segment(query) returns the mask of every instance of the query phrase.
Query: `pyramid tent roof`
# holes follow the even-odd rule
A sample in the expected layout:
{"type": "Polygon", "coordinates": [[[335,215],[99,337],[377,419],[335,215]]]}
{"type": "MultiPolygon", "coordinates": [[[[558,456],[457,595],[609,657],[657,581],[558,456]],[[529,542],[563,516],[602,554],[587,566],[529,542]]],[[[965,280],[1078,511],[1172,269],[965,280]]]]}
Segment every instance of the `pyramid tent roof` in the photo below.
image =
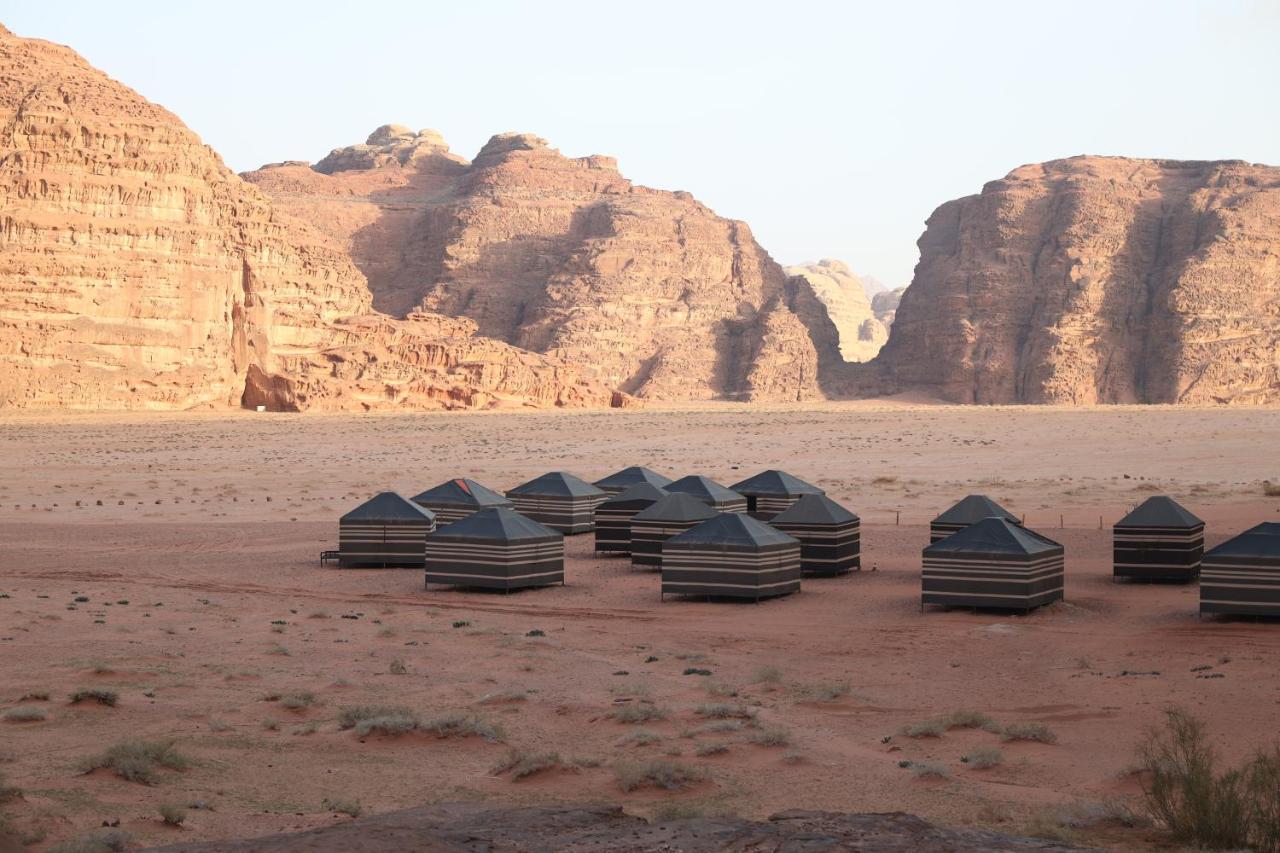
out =
{"type": "Polygon", "coordinates": [[[668,492],[679,492],[717,501],[745,500],[744,496],[703,475],[689,475],[673,482],[665,487],[668,492]]]}
{"type": "Polygon", "coordinates": [[[859,521],[858,516],[823,494],[806,494],[789,507],[773,517],[770,523],[779,524],[791,523],[800,524],[841,524],[859,521]]]}
{"type": "Polygon", "coordinates": [[[967,553],[1025,555],[1029,556],[1063,549],[1061,545],[1002,517],[989,517],[969,525],[953,534],[930,545],[923,550],[925,555],[941,556],[960,552],[967,553]]]}
{"type": "Polygon", "coordinates": [[[627,488],[633,485],[644,483],[664,488],[673,481],[669,478],[643,466],[631,466],[622,469],[600,480],[595,481],[594,485],[602,489],[615,488],[627,488]]]}
{"type": "Polygon", "coordinates": [[[781,495],[786,496],[795,495],[824,494],[824,490],[781,470],[769,469],[732,485],[731,489],[745,495],[781,495]]]}
{"type": "Polygon", "coordinates": [[[701,500],[682,491],[669,494],[633,516],[633,520],[658,521],[676,521],[681,522],[700,521],[712,518],[719,514],[701,500]]]}
{"type": "Polygon", "coordinates": [[[378,494],[342,516],[341,522],[362,522],[377,523],[434,520],[434,514],[419,506],[395,492],[387,491],[378,494]]]}
{"type": "Polygon", "coordinates": [[[723,513],[702,523],[667,540],[667,545],[721,545],[743,547],[759,547],[792,543],[799,544],[797,540],[765,523],[741,513],[723,513]]]}
{"type": "Polygon", "coordinates": [[[444,482],[414,496],[411,500],[417,503],[432,503],[482,506],[508,506],[511,502],[500,494],[471,479],[465,478],[456,478],[444,482]]]}
{"type": "Polygon", "coordinates": [[[508,490],[507,495],[540,495],[570,497],[581,497],[604,496],[605,492],[573,475],[565,472],[549,472],[508,490]]]}
{"type": "Polygon", "coordinates": [[[629,487],[600,504],[601,509],[613,505],[647,500],[653,504],[671,494],[664,489],[646,482],[641,482],[629,487]]]}
{"type": "Polygon", "coordinates": [[[1252,557],[1280,559],[1280,533],[1257,532],[1255,528],[1238,535],[1205,553],[1203,559],[1207,561],[1219,557],[1252,557]]]}
{"type": "Polygon", "coordinates": [[[506,542],[522,540],[563,538],[562,534],[508,507],[491,507],[439,528],[432,535],[432,539],[457,538],[506,542]]]}
{"type": "Polygon", "coordinates": [[[1192,528],[1203,525],[1203,521],[1187,510],[1176,501],[1166,496],[1151,496],[1116,523],[1116,527],[1192,528]]]}
{"type": "Polygon", "coordinates": [[[969,495],[959,501],[934,519],[934,523],[951,524],[972,524],[990,517],[1003,517],[1015,522],[1018,518],[990,498],[984,495],[969,495]]]}

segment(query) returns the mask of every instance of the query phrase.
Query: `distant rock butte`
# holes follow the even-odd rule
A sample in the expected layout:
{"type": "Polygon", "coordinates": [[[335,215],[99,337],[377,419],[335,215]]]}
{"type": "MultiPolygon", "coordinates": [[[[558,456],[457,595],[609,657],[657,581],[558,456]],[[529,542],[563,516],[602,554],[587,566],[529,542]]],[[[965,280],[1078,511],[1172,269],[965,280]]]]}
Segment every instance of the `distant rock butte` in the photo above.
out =
{"type": "Polygon", "coordinates": [[[293,163],[272,165],[244,175],[292,214],[315,225],[345,247],[370,281],[374,307],[396,316],[422,309],[475,320],[478,333],[573,363],[604,384],[644,398],[672,400],[724,398],[786,401],[827,397],[838,392],[838,342],[826,333],[821,306],[809,316],[800,316],[785,273],[756,242],[746,224],[720,217],[687,194],[636,187],[619,173],[613,157],[566,158],[536,135],[510,133],[494,136],[469,165],[450,153],[439,139],[387,125],[362,145],[336,150],[313,168],[293,163]]]}
{"type": "MultiPolygon", "coordinates": [[[[853,273],[846,264],[837,260],[825,259],[818,262],[787,267],[786,271],[789,275],[801,278],[825,307],[838,332],[840,354],[845,362],[866,362],[875,357],[888,339],[894,309],[877,311],[862,278],[853,273]]],[[[884,297],[888,291],[876,292],[876,297],[884,297]]]]}
{"type": "Polygon", "coordinates": [[[873,366],[882,371],[879,391],[925,390],[951,401],[970,403],[1263,403],[1280,401],[1280,168],[1233,161],[1205,162],[1080,157],[1021,167],[974,195],[944,204],[934,212],[919,243],[921,255],[913,283],[902,296],[890,338],[873,366]]]}
{"type": "MultiPolygon", "coordinates": [[[[556,359],[474,337],[474,325],[443,318],[396,321],[373,316],[367,283],[339,244],[276,210],[260,191],[236,177],[178,118],[99,72],[68,48],[16,36],[0,28],[0,407],[156,408],[261,404],[273,409],[444,408],[504,405],[609,405],[625,399],[556,359]]],[[[403,135],[392,127],[379,130],[378,151],[403,164],[450,160],[431,132],[403,135]]],[[[381,154],[370,153],[364,162],[377,163],[381,154]]]]}

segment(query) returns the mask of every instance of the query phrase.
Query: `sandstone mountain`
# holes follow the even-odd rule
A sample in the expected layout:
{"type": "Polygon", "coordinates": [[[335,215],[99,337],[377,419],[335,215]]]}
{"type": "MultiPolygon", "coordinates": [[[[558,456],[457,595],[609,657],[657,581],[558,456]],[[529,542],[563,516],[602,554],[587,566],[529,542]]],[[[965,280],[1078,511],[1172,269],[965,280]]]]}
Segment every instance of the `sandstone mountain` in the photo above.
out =
{"type": "Polygon", "coordinates": [[[16,36],[0,26],[0,407],[183,408],[204,405],[262,404],[272,408],[461,407],[516,403],[609,405],[616,395],[557,360],[474,338],[474,326],[442,318],[420,317],[397,324],[372,316],[368,284],[340,246],[304,224],[277,213],[263,194],[234,175],[178,118],[101,73],[68,48],[16,36]]]}
{"type": "Polygon", "coordinates": [[[896,301],[882,299],[890,293],[882,288],[874,294],[886,307],[877,311],[864,278],[853,273],[846,264],[837,260],[825,259],[818,262],[787,267],[786,271],[789,275],[802,278],[825,308],[838,333],[841,357],[847,362],[867,362],[876,356],[888,338],[896,301]]]}
{"type": "Polygon", "coordinates": [[[336,150],[313,167],[295,162],[271,165],[243,176],[267,192],[278,206],[315,225],[341,244],[369,279],[374,307],[396,316],[418,308],[474,320],[479,333],[580,366],[602,382],[643,398],[696,399],[804,400],[836,394],[840,361],[838,336],[821,303],[802,291],[754,240],[746,224],[720,217],[686,193],[655,190],[631,184],[608,156],[568,158],[534,135],[507,133],[493,137],[470,164],[453,155],[437,134],[390,125],[377,129],[364,144],[336,150]]]}
{"type": "Polygon", "coordinates": [[[1080,157],[1019,168],[976,195],[944,204],[934,212],[919,243],[921,256],[912,285],[903,294],[890,338],[876,363],[886,381],[878,390],[925,389],[951,401],[982,403],[1259,403],[1280,401],[1280,168],[1231,161],[1205,162],[1080,157]]]}

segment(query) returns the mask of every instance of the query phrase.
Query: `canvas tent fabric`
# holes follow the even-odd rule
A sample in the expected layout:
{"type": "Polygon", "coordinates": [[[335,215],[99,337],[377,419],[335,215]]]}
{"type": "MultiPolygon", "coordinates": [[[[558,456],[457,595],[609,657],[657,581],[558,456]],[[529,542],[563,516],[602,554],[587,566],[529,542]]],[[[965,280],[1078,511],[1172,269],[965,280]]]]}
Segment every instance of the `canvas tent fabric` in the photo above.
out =
{"type": "Polygon", "coordinates": [[[672,493],[632,516],[630,523],[630,550],[633,566],[656,570],[662,566],[661,545],[665,540],[718,515],[716,511],[693,496],[683,493],[672,493]]]}
{"type": "Polygon", "coordinates": [[[747,501],[744,496],[707,477],[699,475],[689,475],[673,482],[664,488],[669,492],[676,492],[688,494],[698,499],[719,512],[746,512],[747,501]]]}
{"type": "Polygon", "coordinates": [[[435,513],[437,526],[442,526],[461,519],[481,509],[491,507],[512,507],[511,501],[500,494],[471,479],[465,478],[455,478],[444,482],[411,498],[414,503],[435,513]]]}
{"type": "Polygon", "coordinates": [[[1173,581],[1188,582],[1198,578],[1204,549],[1204,522],[1168,496],[1151,496],[1113,526],[1113,577],[1152,581],[1173,581]]]}
{"type": "Polygon", "coordinates": [[[702,595],[723,598],[760,599],[799,592],[801,580],[799,541],[763,522],[741,513],[724,513],[662,542],[661,594],[702,595]]]}
{"type": "Polygon", "coordinates": [[[788,508],[805,495],[820,495],[825,494],[824,490],[781,470],[769,469],[734,484],[729,488],[745,497],[747,502],[747,513],[758,519],[767,521],[780,512],[788,508]]]}
{"type": "Polygon", "coordinates": [[[1063,598],[1064,576],[1064,550],[1061,545],[1002,517],[990,517],[974,523],[923,549],[922,606],[930,604],[1028,611],[1063,598]]]}
{"type": "Polygon", "coordinates": [[[631,466],[620,470],[594,483],[596,487],[611,495],[619,494],[632,486],[640,484],[646,484],[660,488],[664,488],[671,483],[671,479],[642,466],[631,466]]]}
{"type": "Polygon", "coordinates": [[[1200,612],[1214,614],[1268,616],[1280,616],[1280,523],[1270,522],[1255,526],[1205,553],[1201,565],[1200,588],[1200,612]]]}
{"type": "Polygon", "coordinates": [[[802,497],[788,508],[769,519],[770,525],[801,542],[801,567],[803,575],[834,576],[860,569],[860,518],[823,494],[810,494],[802,497]]]}
{"type": "Polygon", "coordinates": [[[937,542],[970,525],[989,517],[1000,517],[1019,525],[1019,519],[986,495],[969,495],[959,501],[932,521],[930,527],[930,542],[937,542]]]}
{"type": "Polygon", "coordinates": [[[440,528],[427,540],[425,551],[425,583],[509,590],[564,583],[564,551],[562,534],[509,508],[494,507],[480,510],[458,521],[440,528]]]}
{"type": "Polygon", "coordinates": [[[435,528],[435,519],[433,514],[394,492],[382,492],[341,517],[339,523],[338,566],[343,567],[397,567],[422,568],[424,559],[423,551],[426,538],[435,528]]]}
{"type": "Polygon", "coordinates": [[[630,554],[631,546],[631,520],[635,514],[649,507],[669,494],[666,490],[645,482],[640,482],[611,497],[596,508],[594,517],[595,537],[595,551],[607,553],[630,554]]]}
{"type": "Polygon", "coordinates": [[[571,474],[563,472],[550,472],[507,491],[506,495],[511,501],[515,510],[564,534],[586,533],[593,530],[594,509],[608,497],[605,492],[571,474]]]}

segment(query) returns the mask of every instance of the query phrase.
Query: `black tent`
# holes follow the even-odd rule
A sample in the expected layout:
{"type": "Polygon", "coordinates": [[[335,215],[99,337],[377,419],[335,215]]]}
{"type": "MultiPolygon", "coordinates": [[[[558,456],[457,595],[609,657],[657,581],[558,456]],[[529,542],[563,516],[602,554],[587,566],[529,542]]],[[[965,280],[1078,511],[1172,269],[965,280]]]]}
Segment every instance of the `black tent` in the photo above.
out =
{"type": "Polygon", "coordinates": [[[573,534],[588,532],[593,528],[594,509],[608,497],[605,492],[571,474],[563,472],[550,472],[507,491],[506,496],[511,500],[515,510],[562,533],[573,534]]]}
{"type": "Polygon", "coordinates": [[[1152,496],[1116,523],[1113,529],[1113,577],[1167,581],[1193,581],[1198,576],[1204,549],[1204,522],[1174,500],[1165,496],[1152,496]]]}
{"type": "Polygon", "coordinates": [[[767,470],[734,484],[729,488],[747,498],[747,513],[758,519],[767,521],[780,512],[788,508],[805,495],[825,495],[823,490],[784,471],[771,469],[767,470]]]}
{"type": "Polygon", "coordinates": [[[672,493],[632,516],[630,524],[630,548],[633,565],[656,569],[662,566],[661,551],[662,543],[671,536],[681,533],[719,514],[694,496],[683,493],[672,493]]]}
{"type": "Polygon", "coordinates": [[[456,478],[444,482],[415,496],[411,500],[416,504],[433,512],[439,525],[451,523],[482,509],[490,507],[512,507],[511,501],[494,491],[473,480],[465,478],[456,478]]]}
{"type": "Polygon", "coordinates": [[[1269,522],[1258,525],[1208,551],[1202,558],[1200,582],[1200,612],[1239,615],[1280,616],[1280,523],[1269,522]]]}
{"type": "Polygon", "coordinates": [[[930,542],[936,542],[972,524],[990,517],[1001,517],[1015,524],[1020,524],[1019,519],[986,495],[969,495],[958,502],[935,518],[930,524],[930,542]]]}
{"type": "Polygon", "coordinates": [[[801,580],[800,542],[762,522],[741,513],[725,513],[669,538],[662,545],[662,594],[699,595],[755,599],[799,592],[801,580]]]}
{"type": "Polygon", "coordinates": [[[771,519],[770,525],[801,542],[801,568],[803,573],[821,576],[837,575],[860,569],[860,518],[823,494],[806,495],[771,519]]]}
{"type": "Polygon", "coordinates": [[[635,514],[651,506],[668,495],[666,490],[642,481],[607,499],[596,508],[594,518],[596,551],[629,554],[631,549],[631,520],[635,514]]]}
{"type": "Polygon", "coordinates": [[[744,496],[704,476],[698,475],[689,475],[673,482],[665,487],[668,492],[676,492],[688,494],[700,500],[712,508],[721,512],[746,512],[747,501],[744,496]]]}
{"type": "Polygon", "coordinates": [[[1063,598],[1064,574],[1064,550],[1061,545],[1002,517],[990,517],[977,522],[923,549],[922,604],[1009,609],[1027,611],[1063,598]]]}
{"type": "Polygon", "coordinates": [[[423,564],[423,552],[425,539],[436,528],[434,515],[394,492],[382,492],[341,517],[339,524],[339,547],[338,564],[342,567],[400,567],[421,568],[423,564]]]}
{"type": "Polygon", "coordinates": [[[611,495],[619,494],[632,486],[643,483],[660,488],[665,488],[672,480],[643,466],[632,466],[620,470],[594,483],[596,487],[611,495]]]}
{"type": "Polygon", "coordinates": [[[431,583],[510,590],[564,582],[563,535],[509,508],[497,507],[480,510],[465,518],[437,530],[426,542],[426,584],[431,583]]]}

